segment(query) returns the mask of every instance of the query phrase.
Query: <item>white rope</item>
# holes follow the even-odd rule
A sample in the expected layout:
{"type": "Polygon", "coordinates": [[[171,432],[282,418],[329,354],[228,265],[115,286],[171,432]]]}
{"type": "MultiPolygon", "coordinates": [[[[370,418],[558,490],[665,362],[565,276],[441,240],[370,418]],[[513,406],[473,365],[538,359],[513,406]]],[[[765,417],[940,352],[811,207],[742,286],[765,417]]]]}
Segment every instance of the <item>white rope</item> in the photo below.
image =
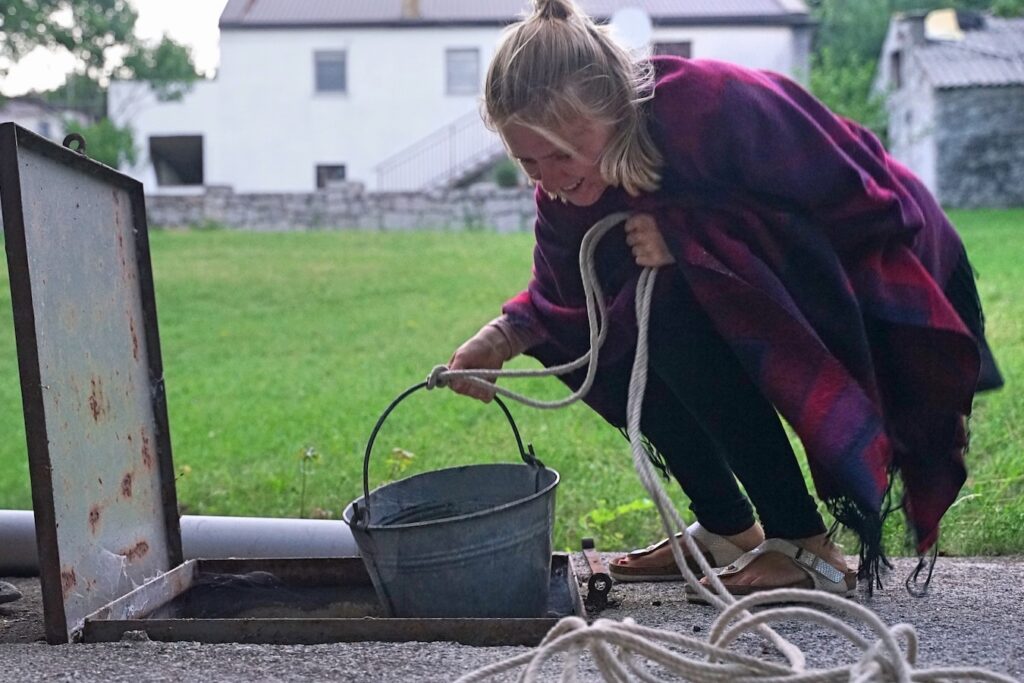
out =
{"type": "Polygon", "coordinates": [[[567,406],[577,401],[587,394],[596,375],[599,351],[605,340],[607,332],[606,318],[607,314],[603,293],[599,284],[593,254],[599,241],[609,230],[625,220],[629,215],[621,212],[610,215],[599,221],[587,232],[582,241],[579,260],[590,333],[590,348],[584,355],[574,361],[549,368],[533,370],[492,370],[478,369],[450,370],[444,365],[436,366],[428,377],[428,389],[446,385],[451,379],[460,378],[532,407],[544,409],[553,409],[567,406]],[[587,364],[587,373],[579,389],[563,399],[552,401],[541,401],[512,391],[488,381],[503,377],[526,377],[559,376],[573,371],[587,364]]]}
{"type": "MultiPolygon", "coordinates": [[[[457,680],[461,683],[480,681],[526,666],[519,680],[529,683],[539,680],[545,665],[556,656],[563,656],[560,681],[574,683],[583,651],[590,651],[604,680],[615,683],[637,680],[654,683],[664,680],[634,660],[639,655],[673,675],[698,683],[736,682],[779,683],[807,683],[896,681],[900,683],[964,680],[1014,683],[1015,679],[990,671],[972,668],[915,669],[918,636],[910,624],[898,624],[890,628],[871,610],[843,597],[821,591],[781,589],[760,592],[738,599],[727,591],[695,543],[651,466],[642,444],[641,409],[647,380],[650,304],[657,270],[645,267],[636,288],[637,343],[627,402],[627,429],[636,470],[657,509],[674,558],[688,586],[721,611],[711,626],[707,641],[668,631],[642,627],[629,618],[619,622],[600,618],[590,625],[575,615],[559,621],[535,650],[475,670],[457,680]],[[864,652],[859,660],[844,667],[807,671],[804,653],[769,627],[768,623],[782,621],[808,621],[833,631],[864,652]],[[767,662],[728,648],[740,635],[756,631],[770,640],[789,663],[767,662]],[[682,550],[683,543],[699,565],[712,590],[706,588],[689,568],[682,550]],[[867,627],[876,637],[871,641],[841,618],[819,609],[825,607],[867,627]],[[752,612],[748,608],[782,603],[789,605],[752,612]],[[682,654],[678,650],[689,650],[702,656],[701,660],[682,654]]],[[[607,333],[607,311],[596,273],[594,254],[597,242],[612,228],[625,220],[629,214],[615,213],[599,221],[585,234],[580,251],[580,266],[590,329],[590,350],[573,362],[541,370],[449,370],[443,365],[435,367],[428,378],[428,388],[446,385],[452,378],[462,378],[532,407],[551,409],[566,406],[584,397],[594,382],[599,352],[607,333]],[[587,365],[587,374],[579,389],[563,399],[543,402],[493,384],[498,377],[558,376],[587,365]]]]}

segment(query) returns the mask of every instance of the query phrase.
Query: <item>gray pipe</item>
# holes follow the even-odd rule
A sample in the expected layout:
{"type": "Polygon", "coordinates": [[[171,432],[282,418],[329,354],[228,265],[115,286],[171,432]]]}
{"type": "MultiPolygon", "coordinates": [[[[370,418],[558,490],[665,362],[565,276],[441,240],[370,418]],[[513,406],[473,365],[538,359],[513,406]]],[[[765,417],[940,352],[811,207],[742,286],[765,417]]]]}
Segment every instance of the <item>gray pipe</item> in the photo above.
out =
{"type": "Polygon", "coordinates": [[[34,516],[32,511],[0,510],[0,560],[0,576],[29,576],[38,574],[38,558],[35,535],[34,516]]]}
{"type": "MultiPolygon", "coordinates": [[[[205,516],[185,515],[180,520],[184,559],[257,558],[301,558],[355,556],[359,553],[348,525],[341,521],[300,519],[205,516]]],[[[0,576],[24,576],[37,575],[39,570],[33,511],[0,510],[0,576]]]]}

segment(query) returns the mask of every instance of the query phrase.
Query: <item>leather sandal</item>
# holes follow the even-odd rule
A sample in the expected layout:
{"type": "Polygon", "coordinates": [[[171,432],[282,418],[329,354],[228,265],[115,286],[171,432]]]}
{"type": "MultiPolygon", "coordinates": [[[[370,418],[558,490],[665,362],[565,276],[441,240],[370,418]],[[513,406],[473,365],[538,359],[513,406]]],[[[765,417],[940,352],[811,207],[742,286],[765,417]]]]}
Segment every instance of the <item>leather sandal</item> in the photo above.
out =
{"type": "MultiPolygon", "coordinates": [[[[634,550],[626,555],[612,560],[609,564],[609,573],[616,582],[640,582],[681,581],[684,577],[670,552],[666,562],[656,565],[634,566],[632,561],[645,557],[670,544],[667,538],[657,543],[642,549],[634,550]]],[[[686,530],[693,537],[699,547],[703,549],[702,555],[713,568],[727,565],[743,555],[743,550],[724,537],[708,531],[695,521],[686,530]]],[[[687,567],[699,577],[703,575],[696,558],[686,556],[687,567]]]]}
{"type": "MultiPolygon", "coordinates": [[[[728,565],[715,572],[732,595],[743,596],[765,591],[786,588],[795,588],[819,590],[848,597],[855,591],[857,583],[857,571],[848,568],[844,571],[836,568],[823,558],[789,541],[778,538],[767,539],[754,549],[743,554],[728,565]],[[781,554],[789,558],[795,566],[802,570],[805,575],[804,579],[785,585],[774,586],[730,585],[727,579],[742,571],[755,560],[768,553],[781,554]]],[[[703,598],[690,586],[685,587],[687,601],[704,603],[703,598]]]]}

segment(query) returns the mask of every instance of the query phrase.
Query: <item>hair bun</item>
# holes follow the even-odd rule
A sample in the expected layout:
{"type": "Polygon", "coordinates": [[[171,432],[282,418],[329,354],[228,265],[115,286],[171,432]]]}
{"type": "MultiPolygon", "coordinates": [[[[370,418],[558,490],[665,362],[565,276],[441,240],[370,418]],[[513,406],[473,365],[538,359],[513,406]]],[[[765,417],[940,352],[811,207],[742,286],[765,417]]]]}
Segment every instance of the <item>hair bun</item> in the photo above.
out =
{"type": "Polygon", "coordinates": [[[543,19],[549,19],[566,20],[571,16],[578,12],[572,0],[534,0],[534,16],[543,19]]]}

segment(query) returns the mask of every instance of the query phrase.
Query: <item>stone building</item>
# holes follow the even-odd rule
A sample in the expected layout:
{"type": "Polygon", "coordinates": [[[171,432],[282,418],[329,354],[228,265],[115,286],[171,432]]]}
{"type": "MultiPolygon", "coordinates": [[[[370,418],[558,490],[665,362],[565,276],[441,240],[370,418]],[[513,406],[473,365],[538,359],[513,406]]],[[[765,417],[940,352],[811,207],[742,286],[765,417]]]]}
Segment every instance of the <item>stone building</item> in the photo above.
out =
{"type": "Polygon", "coordinates": [[[1024,206],[1024,19],[1008,19],[944,10],[923,14],[895,15],[891,21],[879,62],[874,89],[885,95],[889,117],[889,147],[894,156],[918,174],[943,205],[950,207],[997,207],[1024,206]]]}

